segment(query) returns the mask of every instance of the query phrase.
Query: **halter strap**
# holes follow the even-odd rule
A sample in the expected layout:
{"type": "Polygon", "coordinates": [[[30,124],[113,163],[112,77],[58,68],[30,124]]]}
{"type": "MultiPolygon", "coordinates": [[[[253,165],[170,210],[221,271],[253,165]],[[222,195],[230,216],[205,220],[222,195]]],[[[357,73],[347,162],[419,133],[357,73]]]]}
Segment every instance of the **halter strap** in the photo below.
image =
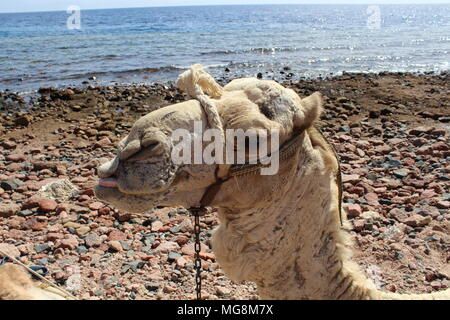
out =
{"type": "MultiPolygon", "coordinates": [[[[215,172],[216,181],[208,187],[201,199],[200,204],[200,208],[205,208],[211,205],[221,188],[222,184],[234,177],[241,177],[258,175],[261,169],[267,166],[258,161],[258,164],[250,164],[232,165],[229,170],[226,178],[224,179],[218,176],[219,167],[215,172]]],[[[321,130],[317,127],[314,128],[316,129],[333,152],[336,158],[338,165],[338,170],[336,173],[335,181],[338,186],[339,216],[341,226],[343,225],[342,206],[343,194],[342,177],[341,168],[338,155],[333,145],[326,139],[321,130]]],[[[296,151],[300,148],[302,142],[301,137],[305,130],[301,130],[293,137],[285,143],[283,145],[278,152],[280,161],[285,160],[294,155],[296,151]]]]}

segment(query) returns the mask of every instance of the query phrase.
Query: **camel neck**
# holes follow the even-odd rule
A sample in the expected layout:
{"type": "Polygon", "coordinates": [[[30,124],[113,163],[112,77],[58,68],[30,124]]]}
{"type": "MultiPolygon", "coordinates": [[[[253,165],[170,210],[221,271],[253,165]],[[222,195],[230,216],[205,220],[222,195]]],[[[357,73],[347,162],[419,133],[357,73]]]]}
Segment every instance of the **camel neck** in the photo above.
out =
{"type": "Polygon", "coordinates": [[[313,147],[307,135],[298,154],[288,161],[276,177],[268,178],[258,177],[250,178],[235,185],[229,184],[228,188],[241,188],[243,195],[237,197],[234,203],[244,203],[245,190],[252,190],[251,186],[261,186],[261,190],[275,190],[272,194],[254,192],[252,198],[259,199],[252,208],[221,208],[219,216],[221,224],[213,240],[213,249],[223,269],[234,280],[239,281],[244,280],[256,282],[262,299],[352,299],[371,298],[375,289],[372,283],[363,276],[356,265],[352,263],[345,247],[346,233],[340,227],[338,192],[333,168],[327,167],[334,161],[324,158],[322,149],[313,147]]]}

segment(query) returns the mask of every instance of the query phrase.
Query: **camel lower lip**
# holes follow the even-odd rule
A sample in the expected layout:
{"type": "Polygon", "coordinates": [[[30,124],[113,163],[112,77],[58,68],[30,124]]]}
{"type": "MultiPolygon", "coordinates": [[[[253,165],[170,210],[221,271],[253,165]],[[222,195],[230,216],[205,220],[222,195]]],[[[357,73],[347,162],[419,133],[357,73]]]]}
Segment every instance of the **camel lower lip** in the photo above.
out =
{"type": "Polygon", "coordinates": [[[106,188],[118,188],[118,183],[116,179],[111,178],[107,178],[105,179],[100,179],[99,182],[99,186],[106,188]]]}

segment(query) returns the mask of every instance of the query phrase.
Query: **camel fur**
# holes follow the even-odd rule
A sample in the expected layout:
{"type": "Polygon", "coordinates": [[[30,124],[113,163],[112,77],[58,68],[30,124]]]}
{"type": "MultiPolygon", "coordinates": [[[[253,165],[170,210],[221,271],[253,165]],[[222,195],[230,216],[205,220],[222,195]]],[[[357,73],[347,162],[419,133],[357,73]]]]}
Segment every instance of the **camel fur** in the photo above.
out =
{"type": "Polygon", "coordinates": [[[301,144],[294,155],[281,162],[279,172],[273,176],[254,175],[232,178],[223,183],[212,204],[218,208],[220,224],[213,236],[212,248],[223,270],[234,281],[254,281],[257,285],[261,299],[450,299],[450,290],[420,295],[405,295],[383,292],[377,289],[372,281],[365,276],[358,265],[351,260],[351,242],[348,228],[341,227],[339,216],[338,186],[336,182],[338,163],[334,152],[313,125],[322,112],[322,99],[319,92],[302,99],[293,91],[275,82],[250,78],[235,80],[222,88],[199,66],[195,66],[179,77],[178,84],[194,99],[154,111],[138,120],[127,137],[119,145],[117,157],[99,168],[98,173],[101,179],[95,190],[97,197],[121,210],[139,213],[158,206],[183,206],[188,208],[198,206],[207,189],[221,177],[225,178],[231,166],[224,164],[175,164],[169,155],[174,144],[170,137],[174,129],[183,128],[193,132],[193,121],[201,121],[204,128],[222,126],[222,128],[276,130],[280,132],[280,146],[296,133],[301,133],[301,144]]]}
{"type": "Polygon", "coordinates": [[[43,289],[38,286],[37,283],[32,280],[30,276],[22,267],[9,263],[1,267],[0,268],[0,300],[65,300],[64,298],[50,288],[43,289]]]}

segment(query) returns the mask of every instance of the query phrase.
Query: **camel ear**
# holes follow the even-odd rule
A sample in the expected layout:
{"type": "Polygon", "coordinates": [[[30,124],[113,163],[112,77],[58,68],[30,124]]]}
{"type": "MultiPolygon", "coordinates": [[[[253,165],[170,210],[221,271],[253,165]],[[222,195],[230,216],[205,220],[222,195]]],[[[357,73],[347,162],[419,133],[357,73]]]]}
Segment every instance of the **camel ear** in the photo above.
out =
{"type": "Polygon", "coordinates": [[[323,100],[322,96],[320,92],[315,92],[315,93],[301,100],[301,105],[294,121],[295,127],[300,127],[307,128],[311,126],[316,120],[318,120],[322,112],[323,106],[323,100]]]}

